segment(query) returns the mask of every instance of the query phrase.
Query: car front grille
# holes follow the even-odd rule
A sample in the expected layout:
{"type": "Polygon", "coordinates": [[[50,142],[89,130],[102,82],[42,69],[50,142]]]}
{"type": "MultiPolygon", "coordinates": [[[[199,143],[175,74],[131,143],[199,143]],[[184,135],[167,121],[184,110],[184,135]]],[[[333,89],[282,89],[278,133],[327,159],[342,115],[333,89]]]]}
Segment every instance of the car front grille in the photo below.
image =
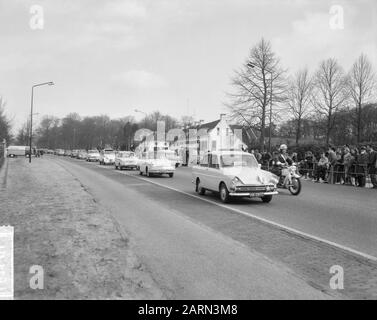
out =
{"type": "Polygon", "coordinates": [[[236,188],[236,192],[266,192],[266,186],[237,186],[236,188]]]}

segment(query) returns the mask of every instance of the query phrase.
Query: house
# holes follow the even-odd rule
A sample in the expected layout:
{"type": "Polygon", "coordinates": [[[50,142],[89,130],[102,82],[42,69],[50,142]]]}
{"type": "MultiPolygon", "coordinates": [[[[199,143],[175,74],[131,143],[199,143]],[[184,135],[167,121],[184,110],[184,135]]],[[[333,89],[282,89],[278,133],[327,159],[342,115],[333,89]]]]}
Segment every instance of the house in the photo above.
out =
{"type": "Polygon", "coordinates": [[[248,148],[252,139],[252,132],[244,126],[233,124],[227,118],[225,114],[221,114],[219,119],[211,122],[198,124],[199,125],[184,129],[185,135],[186,135],[185,139],[178,139],[171,144],[169,148],[173,150],[183,158],[183,163],[187,164],[196,164],[198,161],[198,153],[200,158],[206,151],[219,151],[227,149],[244,150],[248,148]]]}

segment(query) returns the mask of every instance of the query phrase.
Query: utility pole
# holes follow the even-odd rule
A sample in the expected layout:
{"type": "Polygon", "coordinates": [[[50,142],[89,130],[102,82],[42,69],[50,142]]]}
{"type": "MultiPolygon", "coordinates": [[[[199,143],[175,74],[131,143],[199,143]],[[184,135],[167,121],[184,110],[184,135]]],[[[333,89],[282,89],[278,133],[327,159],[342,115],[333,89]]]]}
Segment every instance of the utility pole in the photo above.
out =
{"type": "Polygon", "coordinates": [[[31,103],[30,122],[30,130],[29,145],[30,143],[29,150],[29,163],[31,163],[32,149],[32,145],[33,127],[33,106],[34,92],[34,88],[40,86],[48,85],[50,86],[55,84],[52,82],[46,82],[44,83],[37,84],[32,86],[31,97],[31,103]]]}

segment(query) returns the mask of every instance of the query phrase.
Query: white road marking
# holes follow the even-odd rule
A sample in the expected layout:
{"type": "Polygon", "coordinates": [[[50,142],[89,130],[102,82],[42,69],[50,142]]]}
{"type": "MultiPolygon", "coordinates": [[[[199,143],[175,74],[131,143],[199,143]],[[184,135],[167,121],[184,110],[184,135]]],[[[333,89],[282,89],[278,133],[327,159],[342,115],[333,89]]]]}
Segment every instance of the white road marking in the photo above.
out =
{"type": "MultiPolygon", "coordinates": [[[[226,205],[215,202],[193,194],[162,184],[140,176],[133,175],[127,172],[118,171],[122,174],[159,186],[188,196],[217,206],[240,214],[257,220],[269,225],[271,225],[278,228],[311,240],[314,240],[337,248],[350,253],[360,256],[364,258],[372,261],[377,262],[377,257],[370,255],[340,244],[315,236],[281,224],[255,215],[235,208],[230,207],[226,205]]],[[[102,168],[109,169],[111,168],[104,167],[102,168]]]]}

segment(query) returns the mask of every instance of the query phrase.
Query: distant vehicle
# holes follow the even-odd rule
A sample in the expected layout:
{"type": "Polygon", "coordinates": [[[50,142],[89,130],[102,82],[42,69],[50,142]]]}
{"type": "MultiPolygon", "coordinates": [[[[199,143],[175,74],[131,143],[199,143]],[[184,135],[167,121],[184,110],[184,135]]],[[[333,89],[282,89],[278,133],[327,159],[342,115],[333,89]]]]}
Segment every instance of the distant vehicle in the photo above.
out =
{"type": "Polygon", "coordinates": [[[199,165],[193,167],[192,172],[193,182],[195,185],[195,189],[199,194],[204,195],[207,190],[217,192],[219,192],[222,202],[226,203],[230,201],[232,197],[238,197],[261,198],[263,202],[267,203],[271,201],[273,196],[278,194],[277,190],[278,177],[271,173],[262,169],[253,155],[242,151],[219,151],[217,152],[209,152],[204,155],[199,165]]]}
{"type": "Polygon", "coordinates": [[[18,157],[20,156],[25,157],[27,153],[27,149],[28,151],[30,147],[26,146],[9,146],[7,149],[7,156],[10,157],[18,157]]]}
{"type": "Polygon", "coordinates": [[[90,150],[88,151],[86,160],[89,162],[98,162],[100,158],[100,154],[98,150],[94,149],[96,150],[90,150]]]}
{"type": "Polygon", "coordinates": [[[115,151],[112,149],[105,149],[100,152],[99,164],[102,165],[113,165],[115,162],[115,151]]]}
{"type": "Polygon", "coordinates": [[[80,150],[72,150],[70,157],[73,158],[78,158],[78,155],[80,150]]]}
{"type": "Polygon", "coordinates": [[[115,161],[114,159],[115,165],[115,170],[119,169],[121,170],[125,168],[126,169],[137,169],[138,167],[138,163],[139,159],[136,157],[134,152],[126,151],[120,151],[115,154],[115,161]]]}
{"type": "Polygon", "coordinates": [[[157,153],[152,157],[153,152],[148,154],[144,153],[143,156],[144,156],[139,163],[139,167],[140,175],[144,174],[149,177],[153,175],[158,175],[167,174],[171,179],[174,175],[175,170],[175,166],[171,162],[171,161],[166,158],[164,154],[159,154],[157,153]]]}
{"type": "Polygon", "coordinates": [[[56,155],[60,156],[64,156],[65,152],[65,150],[61,149],[56,149],[55,152],[56,155]]]}
{"type": "Polygon", "coordinates": [[[86,160],[87,158],[88,153],[87,152],[86,150],[81,150],[78,152],[78,156],[77,158],[81,160],[86,160]]]}
{"type": "Polygon", "coordinates": [[[64,156],[70,156],[72,151],[70,150],[65,150],[64,152],[64,156]]]}
{"type": "Polygon", "coordinates": [[[54,150],[50,149],[48,149],[46,153],[49,154],[54,154],[54,150]]]}

